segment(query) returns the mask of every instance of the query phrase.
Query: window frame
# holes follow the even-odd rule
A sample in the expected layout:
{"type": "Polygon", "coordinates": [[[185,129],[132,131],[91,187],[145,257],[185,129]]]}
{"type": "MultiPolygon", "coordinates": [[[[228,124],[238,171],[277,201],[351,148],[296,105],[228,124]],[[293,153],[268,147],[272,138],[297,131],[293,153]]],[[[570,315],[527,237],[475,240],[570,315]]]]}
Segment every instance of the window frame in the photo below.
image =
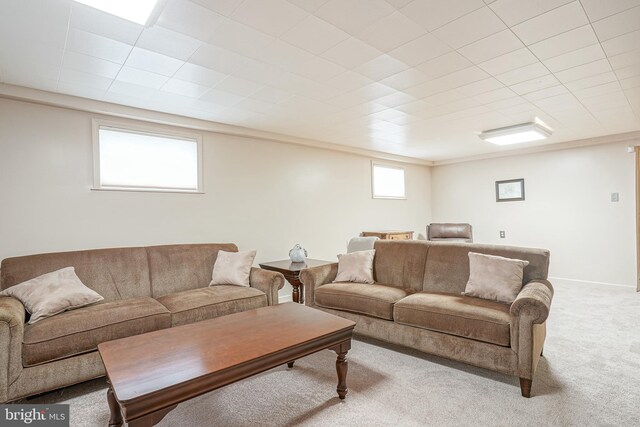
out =
{"type": "Polygon", "coordinates": [[[405,167],[393,164],[371,160],[371,193],[373,199],[394,200],[407,200],[407,190],[406,169],[405,167]],[[402,197],[396,196],[380,196],[375,194],[375,175],[374,171],[376,166],[391,169],[397,169],[403,171],[404,194],[402,197]]]}
{"type": "Polygon", "coordinates": [[[91,190],[100,191],[150,192],[157,193],[204,194],[203,146],[201,133],[182,131],[149,125],[122,121],[98,119],[93,118],[92,123],[93,169],[93,185],[91,190]],[[157,187],[115,186],[104,186],[101,184],[100,161],[100,140],[99,133],[100,129],[108,129],[135,134],[146,135],[167,138],[195,141],[197,145],[197,190],[157,187]]]}

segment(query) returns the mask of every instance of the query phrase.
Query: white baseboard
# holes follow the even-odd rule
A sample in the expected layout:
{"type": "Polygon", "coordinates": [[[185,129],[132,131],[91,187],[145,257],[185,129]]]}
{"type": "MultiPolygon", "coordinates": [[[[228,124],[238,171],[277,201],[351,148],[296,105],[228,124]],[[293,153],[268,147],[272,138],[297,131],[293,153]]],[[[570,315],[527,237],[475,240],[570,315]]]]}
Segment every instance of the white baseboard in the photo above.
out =
{"type": "Polygon", "coordinates": [[[553,281],[564,281],[574,283],[580,283],[600,285],[608,286],[621,287],[627,288],[636,289],[636,287],[632,285],[625,284],[621,284],[602,282],[584,280],[564,278],[558,277],[549,277],[549,279],[553,285],[553,281]]]}

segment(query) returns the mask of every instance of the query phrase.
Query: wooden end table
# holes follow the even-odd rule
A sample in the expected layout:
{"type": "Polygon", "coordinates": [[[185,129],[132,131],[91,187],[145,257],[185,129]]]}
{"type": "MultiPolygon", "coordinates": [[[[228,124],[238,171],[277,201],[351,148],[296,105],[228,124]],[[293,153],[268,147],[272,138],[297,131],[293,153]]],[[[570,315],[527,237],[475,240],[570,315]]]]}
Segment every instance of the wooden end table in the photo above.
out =
{"type": "Polygon", "coordinates": [[[312,259],[308,259],[304,262],[295,263],[290,260],[284,260],[261,263],[259,265],[262,269],[279,272],[283,274],[285,278],[293,287],[292,297],[294,302],[302,304],[304,303],[304,290],[299,279],[300,273],[302,269],[331,264],[334,262],[312,259]]]}
{"type": "Polygon", "coordinates": [[[414,232],[412,231],[404,231],[389,230],[385,231],[363,231],[361,234],[362,237],[377,237],[382,240],[412,240],[414,232]]]}

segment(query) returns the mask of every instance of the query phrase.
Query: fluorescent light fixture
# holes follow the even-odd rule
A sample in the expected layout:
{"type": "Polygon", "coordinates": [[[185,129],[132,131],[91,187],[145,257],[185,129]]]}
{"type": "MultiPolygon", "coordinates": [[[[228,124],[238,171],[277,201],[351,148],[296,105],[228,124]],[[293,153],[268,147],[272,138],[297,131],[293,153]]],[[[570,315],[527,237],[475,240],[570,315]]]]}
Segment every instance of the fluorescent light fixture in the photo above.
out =
{"type": "Polygon", "coordinates": [[[119,17],[142,25],[146,24],[155,7],[158,0],[74,0],[77,2],[119,17]]]}
{"type": "Polygon", "coordinates": [[[498,145],[508,145],[527,142],[540,140],[548,138],[552,134],[552,130],[547,127],[538,120],[533,122],[515,125],[482,132],[479,135],[480,138],[488,142],[498,145]]]}

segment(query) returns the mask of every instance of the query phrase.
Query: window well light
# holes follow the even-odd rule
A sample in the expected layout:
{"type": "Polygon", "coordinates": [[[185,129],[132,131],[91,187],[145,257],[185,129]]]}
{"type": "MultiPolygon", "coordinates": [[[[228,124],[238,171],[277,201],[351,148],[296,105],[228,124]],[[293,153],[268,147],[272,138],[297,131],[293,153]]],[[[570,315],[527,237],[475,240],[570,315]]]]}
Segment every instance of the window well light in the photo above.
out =
{"type": "Polygon", "coordinates": [[[535,141],[545,139],[552,135],[552,130],[539,121],[537,121],[521,124],[481,132],[479,135],[480,138],[488,142],[498,145],[507,145],[535,141]]]}
{"type": "Polygon", "coordinates": [[[146,24],[155,7],[158,0],[74,0],[77,2],[119,17],[142,25],[146,24]]]}

